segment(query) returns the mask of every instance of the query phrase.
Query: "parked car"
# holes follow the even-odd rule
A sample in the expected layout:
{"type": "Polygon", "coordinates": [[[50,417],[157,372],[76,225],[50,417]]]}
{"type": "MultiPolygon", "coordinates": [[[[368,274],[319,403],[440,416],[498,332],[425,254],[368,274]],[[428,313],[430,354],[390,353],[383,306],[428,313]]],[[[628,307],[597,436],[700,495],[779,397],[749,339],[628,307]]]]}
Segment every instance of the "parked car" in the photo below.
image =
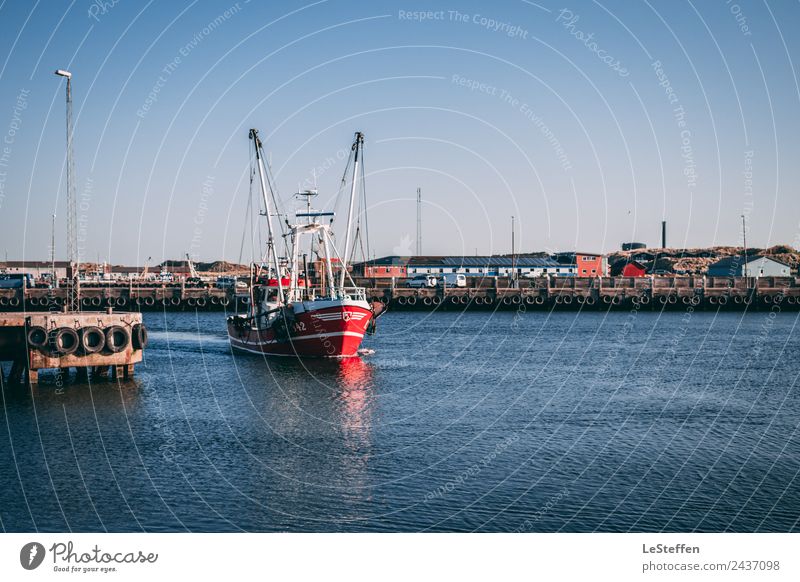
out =
{"type": "Polygon", "coordinates": [[[34,279],[33,275],[26,273],[12,273],[8,274],[0,274],[0,288],[6,289],[13,288],[30,288],[34,286],[34,279]]]}
{"type": "Polygon", "coordinates": [[[437,280],[435,276],[431,275],[416,275],[412,280],[407,281],[406,286],[413,288],[423,288],[427,287],[431,288],[437,286],[437,280]]]}
{"type": "Polygon", "coordinates": [[[449,273],[447,274],[443,274],[438,281],[438,285],[445,285],[449,287],[467,287],[466,277],[464,274],[454,273],[449,273]]]}
{"type": "Polygon", "coordinates": [[[232,277],[218,277],[216,281],[215,286],[220,289],[228,289],[236,287],[236,280],[232,277]]]}

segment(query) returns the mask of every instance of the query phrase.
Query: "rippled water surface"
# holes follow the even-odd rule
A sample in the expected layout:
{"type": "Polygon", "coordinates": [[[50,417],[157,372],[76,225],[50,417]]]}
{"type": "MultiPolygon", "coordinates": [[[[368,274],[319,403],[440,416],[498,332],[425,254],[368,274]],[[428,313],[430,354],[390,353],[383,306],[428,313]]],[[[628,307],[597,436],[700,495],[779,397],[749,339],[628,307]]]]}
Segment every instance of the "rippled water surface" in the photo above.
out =
{"type": "Polygon", "coordinates": [[[681,530],[786,531],[800,529],[800,387],[800,333],[797,314],[631,313],[428,314],[391,312],[380,320],[378,335],[365,342],[375,354],[343,362],[275,360],[232,354],[226,341],[223,314],[146,314],[152,340],[134,380],[68,384],[60,390],[46,373],[35,392],[4,385],[0,489],[0,525],[6,531],[421,531],[626,531],[681,530]]]}

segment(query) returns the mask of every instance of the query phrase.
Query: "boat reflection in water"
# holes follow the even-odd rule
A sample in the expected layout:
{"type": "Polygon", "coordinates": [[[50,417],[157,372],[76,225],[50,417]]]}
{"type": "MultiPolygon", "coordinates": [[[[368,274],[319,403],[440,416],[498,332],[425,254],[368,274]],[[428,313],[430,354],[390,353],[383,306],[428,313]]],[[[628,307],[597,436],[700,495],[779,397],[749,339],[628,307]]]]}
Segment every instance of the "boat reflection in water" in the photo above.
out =
{"type": "Polygon", "coordinates": [[[355,450],[370,446],[372,391],[372,369],[370,365],[360,358],[350,358],[339,361],[339,374],[338,378],[341,391],[339,398],[343,405],[341,418],[343,433],[355,450]]]}

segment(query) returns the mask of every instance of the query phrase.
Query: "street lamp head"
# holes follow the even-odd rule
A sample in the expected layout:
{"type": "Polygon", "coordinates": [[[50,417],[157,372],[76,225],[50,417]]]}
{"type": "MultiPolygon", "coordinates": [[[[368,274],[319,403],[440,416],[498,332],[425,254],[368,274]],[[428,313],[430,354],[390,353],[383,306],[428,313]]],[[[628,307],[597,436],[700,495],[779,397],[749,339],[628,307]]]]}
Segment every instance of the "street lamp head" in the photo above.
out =
{"type": "Polygon", "coordinates": [[[61,77],[71,78],[71,72],[64,70],[56,70],[54,75],[63,76],[61,77]]]}

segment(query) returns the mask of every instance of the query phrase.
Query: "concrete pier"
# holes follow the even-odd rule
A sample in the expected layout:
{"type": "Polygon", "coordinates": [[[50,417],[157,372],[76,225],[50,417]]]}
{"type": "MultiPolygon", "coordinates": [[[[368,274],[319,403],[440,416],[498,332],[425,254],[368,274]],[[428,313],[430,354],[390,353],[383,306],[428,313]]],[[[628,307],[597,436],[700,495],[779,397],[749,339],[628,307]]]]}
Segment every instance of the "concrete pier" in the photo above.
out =
{"type": "Polygon", "coordinates": [[[91,373],[95,375],[106,375],[110,367],[115,378],[133,377],[135,364],[141,362],[147,342],[147,332],[140,313],[64,312],[46,313],[0,312],[0,361],[11,361],[10,371],[6,379],[6,383],[38,382],[39,370],[56,369],[67,376],[74,367],[79,377],[87,377],[91,373]]]}
{"type": "MultiPolygon", "coordinates": [[[[467,277],[467,287],[408,288],[405,280],[377,279],[356,279],[356,285],[366,287],[368,297],[385,302],[395,308],[421,309],[446,308],[472,309],[507,308],[518,306],[565,309],[570,308],[621,309],[631,305],[656,309],[690,306],[701,308],[750,309],[774,308],[777,304],[788,310],[800,304],[800,277],[759,277],[648,276],[644,277],[547,277],[514,281],[500,277],[467,277]]],[[[243,309],[250,300],[247,292],[213,288],[165,284],[139,287],[133,286],[80,287],[80,300],[82,313],[103,311],[110,307],[134,311],[234,311],[243,309]]],[[[34,312],[58,310],[64,305],[66,293],[65,289],[0,289],[0,310],[34,312]]]]}

